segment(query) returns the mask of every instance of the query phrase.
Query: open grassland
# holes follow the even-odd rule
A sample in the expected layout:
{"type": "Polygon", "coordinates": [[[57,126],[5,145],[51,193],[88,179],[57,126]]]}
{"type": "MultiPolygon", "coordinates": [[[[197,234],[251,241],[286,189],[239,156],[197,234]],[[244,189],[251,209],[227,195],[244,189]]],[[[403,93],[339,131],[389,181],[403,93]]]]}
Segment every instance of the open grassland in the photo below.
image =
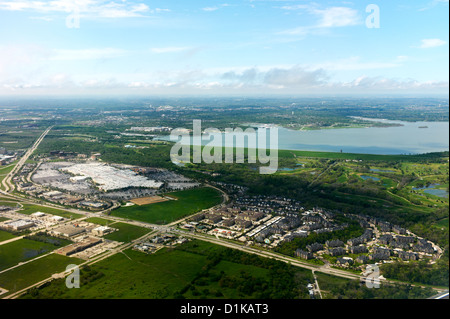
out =
{"type": "Polygon", "coordinates": [[[0,206],[6,206],[14,208],[20,206],[20,204],[18,204],[18,203],[14,201],[10,201],[6,199],[0,199],[0,206]]]}
{"type": "Polygon", "coordinates": [[[82,215],[54,208],[47,207],[34,204],[23,204],[23,210],[18,211],[23,214],[30,215],[36,212],[42,212],[47,214],[56,215],[67,218],[72,219],[76,219],[82,217],[82,215]]]}
{"type": "MultiPolygon", "coordinates": [[[[432,154],[408,155],[386,155],[368,154],[346,153],[331,152],[309,151],[283,150],[279,150],[279,157],[299,157],[314,158],[337,159],[357,160],[372,161],[410,161],[408,162],[422,161],[423,159],[437,157],[432,154]]],[[[437,155],[438,158],[441,155],[437,155]]]]}
{"type": "MultiPolygon", "coordinates": [[[[0,242],[5,241],[16,237],[18,237],[6,231],[0,230],[0,242]]],[[[0,218],[0,222],[6,220],[1,217],[0,218]]]]}
{"type": "MultiPolygon", "coordinates": [[[[271,284],[271,278],[275,275],[264,262],[273,263],[267,259],[257,257],[253,259],[246,254],[238,252],[238,255],[233,255],[233,251],[223,247],[200,241],[194,241],[182,245],[175,249],[163,249],[154,254],[150,255],[131,250],[127,250],[122,253],[117,254],[86,269],[82,269],[81,276],[82,281],[80,289],[67,290],[63,280],[56,280],[42,289],[30,291],[24,298],[153,298],[159,299],[170,298],[254,298],[263,291],[252,285],[267,285],[266,291],[271,284]],[[226,260],[233,257],[234,261],[226,260]]],[[[306,288],[305,278],[311,279],[311,272],[300,269],[295,270],[302,282],[299,288],[303,293],[306,288]]],[[[285,266],[284,262],[280,264],[274,264],[285,266]]]]}
{"type": "Polygon", "coordinates": [[[87,218],[85,221],[87,222],[96,224],[104,226],[108,225],[112,225],[111,224],[116,222],[107,219],[95,217],[90,217],[92,218],[87,218]]]}
{"type": "MultiPolygon", "coordinates": [[[[91,271],[82,270],[81,278],[92,278],[90,282],[82,283],[80,289],[67,289],[63,280],[56,280],[48,287],[42,289],[38,294],[44,298],[84,298],[88,299],[103,298],[169,298],[176,291],[181,289],[192,281],[206,261],[206,256],[180,251],[172,251],[165,249],[152,255],[148,255],[132,250],[127,250],[106,259],[90,267],[91,271]]],[[[34,297],[32,294],[25,297],[34,297]]]]}
{"type": "Polygon", "coordinates": [[[2,295],[2,297],[14,292],[24,289],[34,284],[51,277],[53,274],[65,271],[66,267],[71,264],[80,264],[82,260],[75,258],[68,257],[56,254],[51,254],[49,255],[0,274],[0,287],[10,290],[6,295],[2,295]]]}
{"type": "Polygon", "coordinates": [[[129,242],[142,236],[152,231],[151,229],[141,227],[124,223],[115,223],[109,226],[118,230],[103,237],[106,239],[122,242],[129,242]]]}
{"type": "Polygon", "coordinates": [[[186,216],[190,215],[218,204],[221,202],[221,193],[214,189],[207,187],[206,187],[170,193],[165,194],[176,199],[169,201],[140,206],[137,205],[120,208],[111,212],[111,215],[156,224],[167,224],[186,216]]]}
{"type": "Polygon", "coordinates": [[[23,262],[44,254],[52,251],[59,247],[50,243],[40,242],[32,240],[25,239],[21,239],[0,246],[0,271],[16,265],[21,262],[23,262]]]}

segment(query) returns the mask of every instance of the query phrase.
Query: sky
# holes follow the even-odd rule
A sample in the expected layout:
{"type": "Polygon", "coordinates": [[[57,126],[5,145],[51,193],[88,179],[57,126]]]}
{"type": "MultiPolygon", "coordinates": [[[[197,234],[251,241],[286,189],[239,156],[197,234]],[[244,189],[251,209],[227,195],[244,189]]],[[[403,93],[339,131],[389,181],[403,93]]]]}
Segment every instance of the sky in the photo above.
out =
{"type": "Polygon", "coordinates": [[[208,0],[164,0],[154,1],[132,0],[0,0],[0,96],[53,95],[265,95],[385,94],[448,94],[449,72],[449,0],[373,0],[367,1],[237,0],[222,1],[208,0]]]}

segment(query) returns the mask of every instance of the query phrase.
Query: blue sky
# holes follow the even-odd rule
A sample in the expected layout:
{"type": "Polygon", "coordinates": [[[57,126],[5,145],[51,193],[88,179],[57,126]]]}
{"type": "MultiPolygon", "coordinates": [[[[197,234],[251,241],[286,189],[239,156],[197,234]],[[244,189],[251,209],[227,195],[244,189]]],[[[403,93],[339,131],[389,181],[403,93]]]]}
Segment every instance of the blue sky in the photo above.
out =
{"type": "Polygon", "coordinates": [[[260,0],[208,1],[74,0],[31,1],[27,0],[0,0],[0,95],[121,94],[155,95],[194,94],[198,95],[329,94],[448,94],[449,69],[448,60],[449,0],[348,1],[260,0]],[[373,11],[365,12],[370,3],[379,7],[379,28],[369,28],[366,23],[367,18],[373,11]]]}

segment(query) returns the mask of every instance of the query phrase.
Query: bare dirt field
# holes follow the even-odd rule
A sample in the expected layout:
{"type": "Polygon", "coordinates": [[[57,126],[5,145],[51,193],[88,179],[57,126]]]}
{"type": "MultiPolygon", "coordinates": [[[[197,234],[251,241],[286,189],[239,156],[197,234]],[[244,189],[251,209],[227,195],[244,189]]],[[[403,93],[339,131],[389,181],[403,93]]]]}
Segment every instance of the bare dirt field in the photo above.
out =
{"type": "Polygon", "coordinates": [[[167,201],[169,200],[160,196],[151,196],[149,197],[136,198],[131,200],[130,201],[140,206],[150,204],[167,201]]]}

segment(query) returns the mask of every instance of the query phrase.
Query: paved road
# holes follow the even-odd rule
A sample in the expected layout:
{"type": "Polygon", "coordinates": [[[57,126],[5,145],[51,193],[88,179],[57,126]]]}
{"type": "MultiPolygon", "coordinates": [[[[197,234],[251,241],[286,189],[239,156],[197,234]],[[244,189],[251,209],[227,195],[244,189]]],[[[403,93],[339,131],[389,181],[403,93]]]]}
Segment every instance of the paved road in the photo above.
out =
{"type": "Polygon", "coordinates": [[[49,132],[53,127],[52,125],[51,127],[47,128],[35,142],[32,147],[28,149],[26,153],[22,156],[14,168],[7,176],[2,182],[4,188],[7,193],[14,190],[15,186],[12,182],[12,177],[18,172],[19,172],[28,159],[37,148],[42,141],[49,132]]]}
{"type": "Polygon", "coordinates": [[[448,290],[443,292],[442,292],[437,295],[433,296],[427,299],[449,299],[449,292],[448,290]]]}

